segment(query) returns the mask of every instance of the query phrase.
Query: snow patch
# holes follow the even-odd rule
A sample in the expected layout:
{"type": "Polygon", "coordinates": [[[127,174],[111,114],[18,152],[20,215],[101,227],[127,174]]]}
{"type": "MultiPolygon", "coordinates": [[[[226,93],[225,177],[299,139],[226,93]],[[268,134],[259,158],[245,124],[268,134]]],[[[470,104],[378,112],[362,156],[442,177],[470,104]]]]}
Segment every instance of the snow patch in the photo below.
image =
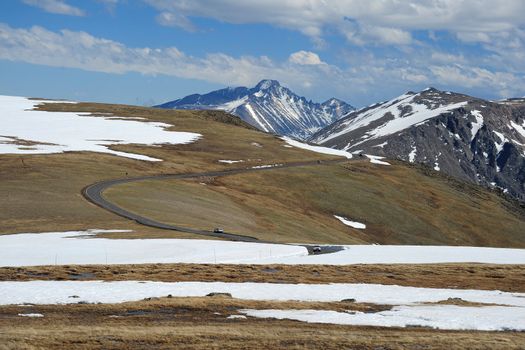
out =
{"type": "Polygon", "coordinates": [[[382,148],[388,144],[388,141],[386,141],[382,143],[377,145],[371,147],[377,147],[382,148]]]}
{"type": "Polygon", "coordinates": [[[260,300],[334,302],[352,298],[359,303],[371,303],[389,305],[415,305],[423,303],[434,303],[452,298],[457,298],[474,303],[495,304],[503,306],[525,307],[525,293],[514,293],[497,291],[436,288],[407,287],[394,285],[338,283],[324,284],[296,284],[241,282],[163,282],[141,281],[32,281],[0,281],[0,305],[6,305],[26,303],[37,304],[69,304],[81,302],[94,303],[117,303],[141,300],[145,298],[164,297],[170,294],[174,297],[203,297],[211,293],[229,293],[234,298],[246,300],[260,300]],[[72,294],[79,297],[72,300],[72,294]]]}
{"type": "Polygon", "coordinates": [[[246,109],[254,121],[261,127],[263,131],[268,132],[270,131],[268,127],[268,126],[273,130],[271,131],[275,131],[271,126],[266,120],[263,115],[262,115],[255,110],[253,108],[249,103],[246,103],[245,106],[246,109]]]}
{"type": "Polygon", "coordinates": [[[229,164],[240,163],[244,162],[244,160],[218,160],[219,163],[224,163],[229,164]]]}
{"type": "Polygon", "coordinates": [[[343,312],[319,310],[239,310],[250,317],[265,318],[288,319],[311,323],[369,326],[394,327],[405,327],[416,326],[447,330],[505,331],[511,330],[518,331],[525,331],[525,307],[506,307],[498,306],[476,307],[469,307],[450,305],[419,305],[417,306],[397,306],[390,310],[373,313],[356,312],[343,312]]]}
{"type": "Polygon", "coordinates": [[[87,151],[105,153],[135,159],[149,161],[161,161],[161,160],[143,155],[112,150],[108,147],[113,145],[130,144],[158,145],[163,144],[184,144],[196,141],[201,135],[196,133],[167,131],[172,125],[164,123],[152,122],[142,122],[134,120],[127,120],[123,117],[98,117],[92,116],[88,113],[52,112],[33,110],[36,106],[42,103],[64,103],[64,101],[32,100],[22,97],[0,96],[0,129],[3,136],[0,140],[0,153],[17,154],[48,154],[77,151],[87,151]],[[35,144],[28,147],[17,144],[17,140],[31,141],[35,144]]]}
{"type": "Polygon", "coordinates": [[[249,96],[247,96],[242,97],[242,98],[225,103],[216,107],[217,109],[222,110],[229,112],[231,112],[237,108],[242,105],[247,101],[248,97],[249,96]]]}
{"type": "Polygon", "coordinates": [[[291,146],[311,151],[318,153],[333,155],[345,157],[349,159],[353,157],[351,153],[341,150],[334,149],[326,147],[310,145],[305,143],[303,143],[287,137],[282,137],[281,139],[288,143],[291,146]]]}
{"type": "Polygon", "coordinates": [[[40,318],[44,317],[44,315],[39,313],[32,313],[24,314],[20,313],[17,315],[23,317],[36,318],[40,318]]]}
{"type": "Polygon", "coordinates": [[[480,130],[484,123],[484,119],[481,113],[482,112],[478,110],[474,110],[469,113],[476,118],[476,122],[472,122],[471,137],[471,143],[473,139],[474,139],[478,132],[480,130]]]}
{"type": "Polygon", "coordinates": [[[375,164],[382,165],[391,165],[390,163],[383,161],[380,160],[386,158],[384,157],[371,155],[365,154],[366,157],[370,159],[370,162],[375,164]]]}
{"type": "Polygon", "coordinates": [[[498,155],[502,150],[503,148],[505,143],[509,142],[509,140],[505,137],[503,133],[497,131],[493,131],[496,136],[500,139],[500,142],[495,141],[495,145],[498,155]]]}
{"type": "Polygon", "coordinates": [[[247,317],[243,315],[231,315],[226,318],[228,319],[246,319],[247,317]]]}
{"type": "Polygon", "coordinates": [[[523,124],[524,125],[520,125],[514,122],[515,121],[510,121],[511,125],[521,136],[525,138],[525,120],[523,124]]]}
{"type": "Polygon", "coordinates": [[[271,165],[266,165],[252,166],[251,169],[262,169],[266,168],[279,167],[283,166],[283,164],[269,164],[271,165]]]}
{"type": "Polygon", "coordinates": [[[417,150],[416,146],[413,146],[411,151],[408,156],[409,157],[409,161],[410,163],[414,163],[415,161],[416,156],[417,152],[417,150]]]}
{"type": "Polygon", "coordinates": [[[348,220],[347,218],[335,215],[333,216],[338,219],[340,221],[345,225],[358,229],[366,229],[366,225],[362,223],[357,222],[348,220]]]}

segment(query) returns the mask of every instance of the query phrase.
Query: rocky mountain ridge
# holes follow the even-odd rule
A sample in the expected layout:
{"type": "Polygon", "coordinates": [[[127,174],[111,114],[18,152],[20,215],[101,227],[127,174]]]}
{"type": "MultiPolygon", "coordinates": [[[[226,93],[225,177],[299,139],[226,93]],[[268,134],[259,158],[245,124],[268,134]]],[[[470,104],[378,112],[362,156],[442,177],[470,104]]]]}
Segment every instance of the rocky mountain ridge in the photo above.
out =
{"type": "Polygon", "coordinates": [[[309,138],[309,142],[357,153],[368,153],[411,162],[423,163],[438,171],[482,185],[496,187],[520,200],[525,200],[525,99],[520,98],[498,101],[489,101],[461,94],[429,88],[418,93],[410,92],[388,101],[376,104],[350,113],[341,119],[320,130],[309,138]]]}
{"type": "Polygon", "coordinates": [[[261,130],[272,133],[304,139],[316,131],[354,110],[352,106],[343,101],[333,98],[321,103],[315,103],[295,94],[289,89],[280,85],[277,80],[262,80],[254,88],[240,87],[222,89],[205,94],[195,94],[156,106],[160,108],[179,109],[211,109],[222,110],[238,116],[245,121],[261,130]]]}

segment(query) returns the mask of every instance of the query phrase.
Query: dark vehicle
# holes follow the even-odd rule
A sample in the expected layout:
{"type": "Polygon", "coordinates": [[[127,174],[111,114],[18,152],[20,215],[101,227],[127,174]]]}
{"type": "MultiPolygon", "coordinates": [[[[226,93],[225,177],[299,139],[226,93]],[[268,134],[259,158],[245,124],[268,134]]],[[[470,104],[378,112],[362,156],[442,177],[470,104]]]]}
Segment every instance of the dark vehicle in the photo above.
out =
{"type": "Polygon", "coordinates": [[[215,233],[224,233],[224,230],[221,228],[216,228],[212,231],[215,233]]]}
{"type": "Polygon", "coordinates": [[[315,254],[317,254],[321,253],[322,250],[320,246],[313,246],[312,248],[312,252],[315,254]]]}

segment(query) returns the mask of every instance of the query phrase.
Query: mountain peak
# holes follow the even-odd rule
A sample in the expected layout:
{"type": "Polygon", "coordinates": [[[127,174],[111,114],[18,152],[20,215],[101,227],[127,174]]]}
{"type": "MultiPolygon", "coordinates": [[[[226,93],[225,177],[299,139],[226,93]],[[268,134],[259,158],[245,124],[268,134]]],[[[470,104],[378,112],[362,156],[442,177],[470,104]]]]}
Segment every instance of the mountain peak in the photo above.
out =
{"type": "Polygon", "coordinates": [[[424,89],[423,88],[422,92],[443,92],[433,87],[428,87],[424,89]]]}
{"type": "Polygon", "coordinates": [[[272,87],[279,87],[281,86],[279,82],[276,80],[263,79],[265,80],[261,80],[255,87],[256,90],[266,90],[272,87]]]}
{"type": "Polygon", "coordinates": [[[221,89],[203,95],[195,94],[156,106],[160,108],[179,109],[202,109],[223,110],[238,116],[245,121],[261,130],[272,133],[304,139],[316,131],[337,120],[356,109],[349,104],[334,98],[322,103],[317,103],[297,95],[289,89],[282,86],[277,80],[263,79],[253,88],[242,87],[221,89]]]}
{"type": "Polygon", "coordinates": [[[323,102],[322,105],[329,105],[339,104],[343,104],[347,103],[337,98],[332,97],[332,98],[329,99],[323,102]]]}

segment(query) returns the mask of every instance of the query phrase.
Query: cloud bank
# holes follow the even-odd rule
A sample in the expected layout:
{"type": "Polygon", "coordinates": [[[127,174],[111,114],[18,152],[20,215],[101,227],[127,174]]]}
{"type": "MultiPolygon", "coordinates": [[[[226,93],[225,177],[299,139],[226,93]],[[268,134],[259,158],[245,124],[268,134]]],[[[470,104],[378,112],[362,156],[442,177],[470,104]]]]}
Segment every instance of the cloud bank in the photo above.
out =
{"type": "Polygon", "coordinates": [[[57,67],[76,68],[91,71],[118,74],[133,72],[149,75],[164,75],[192,79],[197,79],[224,85],[242,85],[249,86],[264,78],[277,79],[300,92],[307,93],[312,89],[325,91],[327,95],[352,96],[367,96],[373,101],[379,88],[384,92],[386,87],[392,89],[392,93],[411,88],[415,85],[428,85],[436,83],[461,88],[479,88],[490,87],[503,96],[525,91],[523,74],[510,70],[505,71],[493,70],[465,63],[473,61],[461,56],[435,51],[429,48],[406,56],[402,53],[388,58],[377,56],[368,51],[348,52],[344,54],[345,68],[324,62],[317,53],[303,50],[291,53],[285,61],[276,61],[264,56],[246,56],[234,57],[221,52],[207,54],[201,57],[189,55],[174,47],[163,48],[129,47],[119,42],[94,36],[86,32],[65,30],[54,32],[38,26],[26,29],[0,24],[0,59],[57,67]]]}

